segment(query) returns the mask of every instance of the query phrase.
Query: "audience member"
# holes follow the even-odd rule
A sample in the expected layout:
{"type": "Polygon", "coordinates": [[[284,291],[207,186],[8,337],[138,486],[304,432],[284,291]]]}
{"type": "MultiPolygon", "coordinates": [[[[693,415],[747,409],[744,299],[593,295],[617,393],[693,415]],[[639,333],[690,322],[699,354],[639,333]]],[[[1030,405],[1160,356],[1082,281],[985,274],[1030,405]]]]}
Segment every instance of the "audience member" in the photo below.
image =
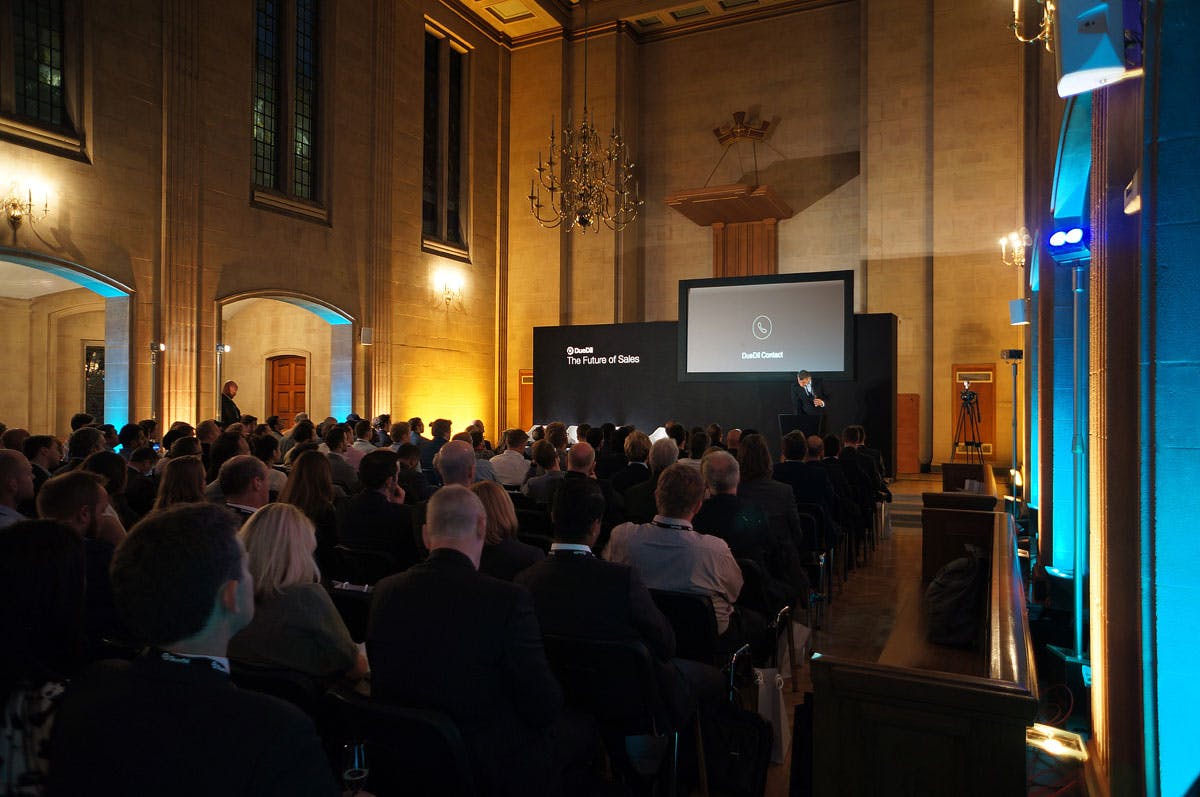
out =
{"type": "Polygon", "coordinates": [[[30,432],[23,428],[9,428],[0,435],[0,447],[23,453],[24,442],[30,436],[30,432]]]}
{"type": "Polygon", "coordinates": [[[417,446],[419,448],[429,440],[422,435],[426,428],[421,418],[415,416],[409,419],[408,423],[410,431],[409,438],[405,441],[417,446]]]}
{"type": "Polygon", "coordinates": [[[132,511],[139,518],[151,511],[156,497],[158,484],[154,474],[159,458],[158,454],[151,446],[143,445],[130,454],[126,477],[125,496],[132,511]]]}
{"type": "Polygon", "coordinates": [[[588,442],[579,442],[568,451],[568,468],[563,477],[563,483],[568,481],[587,480],[595,481],[600,486],[605,502],[605,510],[602,520],[600,537],[593,547],[596,552],[602,552],[613,527],[625,521],[624,498],[615,491],[608,481],[596,480],[595,475],[596,458],[594,449],[588,442]]]}
{"type": "Polygon", "coordinates": [[[392,441],[391,446],[393,450],[398,452],[400,446],[404,445],[411,444],[411,431],[407,421],[398,421],[391,424],[391,428],[389,434],[392,441]]]}
{"type": "Polygon", "coordinates": [[[265,795],[335,795],[338,790],[311,720],[295,707],[270,696],[237,690],[228,679],[227,648],[230,638],[248,624],[254,615],[254,585],[246,565],[246,554],[235,536],[240,521],[227,510],[208,504],[173,507],[141,521],[113,559],[112,585],[122,619],[135,638],[155,647],[135,662],[101,662],[78,678],[58,711],[52,742],[53,756],[48,795],[106,794],[265,795]]]}
{"type": "Polygon", "coordinates": [[[521,492],[536,504],[548,505],[553,495],[554,490],[563,476],[557,451],[552,443],[548,440],[540,440],[534,443],[532,450],[534,463],[544,471],[542,475],[530,477],[521,486],[521,492]]]}
{"type": "Polygon", "coordinates": [[[688,438],[688,456],[678,460],[679,462],[690,466],[699,469],[703,455],[709,446],[709,436],[701,430],[692,432],[688,438]]]}
{"type": "Polygon", "coordinates": [[[506,491],[496,481],[479,481],[470,487],[484,506],[487,518],[485,541],[478,570],[483,574],[511,582],[517,574],[545,557],[543,550],[518,539],[518,522],[512,500],[506,491]]]}
{"type": "Polygon", "coordinates": [[[140,425],[135,423],[130,423],[125,425],[118,431],[118,439],[120,447],[119,454],[127,460],[132,456],[133,451],[145,445],[146,441],[145,433],[140,425]]]}
{"type": "Polygon", "coordinates": [[[546,660],[531,597],[524,588],[479,574],[478,567],[486,534],[486,514],[480,500],[465,487],[448,484],[431,497],[423,537],[431,553],[426,561],[380,582],[375,590],[366,641],[372,668],[372,699],[430,707],[447,712],[459,727],[473,765],[477,787],[482,795],[541,795],[552,791],[552,744],[548,731],[562,709],[562,691],[546,660]]]}
{"type": "Polygon", "coordinates": [[[4,643],[0,658],[0,790],[7,795],[42,795],[48,768],[46,752],[57,710],[69,677],[73,675],[82,655],[85,567],[83,548],[72,530],[50,520],[19,522],[0,531],[0,628],[4,628],[4,643]]]}
{"type": "MultiPolygon", "coordinates": [[[[593,547],[599,535],[605,500],[596,481],[565,481],[555,495],[552,510],[554,540],[549,557],[517,575],[516,582],[530,590],[542,633],[596,640],[638,640],[644,643],[656,661],[656,675],[663,701],[659,717],[665,728],[679,728],[691,713],[687,684],[672,660],[675,650],[675,635],[669,622],[655,605],[636,568],[596,558],[593,547]]],[[[720,692],[721,675],[712,668],[708,668],[720,692]]],[[[699,664],[687,663],[683,668],[702,668],[699,664]]]]}
{"type": "Polygon", "coordinates": [[[221,467],[218,480],[225,505],[244,519],[269,501],[269,483],[266,466],[259,460],[246,454],[240,454],[226,461],[221,467]]]}
{"type": "Polygon", "coordinates": [[[737,493],[738,497],[757,505],[765,512],[773,534],[778,538],[789,541],[797,550],[805,550],[805,544],[794,495],[790,486],[772,478],[772,465],[770,453],[764,438],[758,434],[747,434],[739,443],[737,458],[740,471],[740,482],[737,493]]]}
{"type": "Polygon", "coordinates": [[[443,446],[450,440],[451,432],[451,421],[440,418],[433,421],[430,427],[432,437],[420,445],[420,458],[422,468],[427,469],[434,467],[434,458],[443,446]]]}
{"type": "Polygon", "coordinates": [[[528,435],[521,429],[510,429],[505,432],[504,438],[505,450],[494,456],[489,460],[497,481],[507,487],[519,487],[528,475],[530,462],[524,457],[524,448],[528,435]]]}
{"type": "Polygon", "coordinates": [[[823,447],[819,437],[805,438],[802,432],[794,430],[783,437],[783,461],[773,466],[773,479],[791,485],[797,503],[817,504],[832,510],[834,493],[828,471],[819,464],[823,447]],[[810,454],[810,446],[815,444],[818,448],[810,454]]]}
{"type": "Polygon", "coordinates": [[[662,438],[651,446],[648,458],[650,477],[644,481],[634,484],[627,489],[624,495],[626,518],[633,523],[642,523],[649,522],[657,511],[655,493],[659,477],[669,467],[677,463],[678,447],[671,438],[662,438]]]}
{"type": "Polygon", "coordinates": [[[22,505],[28,504],[34,497],[34,476],[32,466],[22,452],[5,448],[0,450],[0,528],[10,526],[28,518],[18,509],[22,505]]]}
{"type": "Polygon", "coordinates": [[[358,478],[356,470],[346,458],[349,448],[349,441],[346,426],[338,424],[334,426],[327,431],[324,437],[324,443],[328,450],[327,456],[331,469],[333,482],[343,488],[348,495],[358,491],[358,478]]]}
{"type": "Polygon", "coordinates": [[[416,445],[409,443],[401,443],[396,449],[398,469],[397,476],[397,483],[403,490],[405,496],[404,500],[406,504],[413,505],[424,502],[432,494],[434,489],[420,468],[419,449],[416,445]]]}
{"type": "Polygon", "coordinates": [[[291,437],[285,439],[281,446],[281,452],[284,456],[283,463],[289,467],[297,455],[295,448],[315,441],[316,437],[315,425],[306,418],[299,421],[290,429],[291,437]]]}
{"type": "Polygon", "coordinates": [[[35,495],[50,476],[53,471],[62,463],[64,452],[61,441],[51,435],[34,435],[27,438],[23,446],[23,452],[33,468],[35,495]]]}
{"type": "MultiPolygon", "coordinates": [[[[611,483],[614,490],[623,494],[629,487],[647,481],[650,477],[650,470],[647,461],[651,447],[650,439],[644,432],[634,429],[625,437],[624,446],[624,453],[627,464],[611,476],[611,483]]],[[[596,469],[599,474],[599,462],[596,469]]]]}
{"type": "Polygon", "coordinates": [[[391,447],[394,443],[392,436],[391,438],[392,424],[390,413],[377,415],[371,422],[372,432],[371,442],[377,447],[391,447]]]}
{"type": "Polygon", "coordinates": [[[67,461],[54,471],[54,473],[66,472],[78,468],[89,455],[104,450],[104,441],[102,432],[94,427],[86,426],[73,431],[67,442],[67,461]]]}
{"type": "Polygon", "coordinates": [[[130,507],[124,493],[126,487],[128,466],[125,460],[117,453],[110,451],[102,451],[91,455],[85,460],[80,469],[100,475],[109,497],[109,507],[104,514],[121,525],[122,537],[125,529],[131,528],[139,518],[130,507]]]}
{"type": "Polygon", "coordinates": [[[203,463],[198,455],[169,457],[160,478],[153,510],[162,510],[180,503],[196,503],[206,501],[203,463]]]}
{"type": "Polygon", "coordinates": [[[709,439],[709,447],[724,449],[724,439],[722,427],[716,423],[711,423],[705,429],[709,439]]]}
{"type": "Polygon", "coordinates": [[[471,445],[462,441],[455,440],[445,443],[438,452],[435,468],[444,485],[457,485],[469,487],[474,483],[477,464],[471,445]]]}
{"type": "Polygon", "coordinates": [[[727,431],[725,438],[725,447],[732,455],[737,456],[739,446],[743,430],[736,428],[727,431]]]}
{"type": "MultiPolygon", "coordinates": [[[[703,502],[705,485],[698,470],[676,463],[664,470],[659,479],[655,492],[658,513],[649,524],[626,523],[613,530],[605,556],[609,561],[635,566],[648,588],[709,596],[712,601],[719,634],[740,639],[745,636],[733,608],[743,586],[743,576],[726,542],[718,537],[700,534],[694,530],[691,521],[703,502]]],[[[669,445],[676,446],[673,440],[664,438],[669,445]]]]}
{"type": "Polygon", "coordinates": [[[268,468],[269,492],[276,497],[282,492],[287,482],[287,474],[276,467],[280,460],[278,439],[268,432],[252,436],[249,441],[250,453],[264,463],[268,468]]]}
{"type": "Polygon", "coordinates": [[[338,528],[336,502],[338,496],[333,480],[331,464],[329,458],[317,451],[306,451],[298,457],[278,498],[279,502],[296,506],[314,526],[316,545],[316,561],[328,569],[334,548],[338,543],[338,528]]]}
{"type": "Polygon", "coordinates": [[[70,419],[69,423],[72,433],[82,428],[90,426],[95,422],[94,416],[85,412],[81,412],[73,415],[70,419]]]}
{"type": "Polygon", "coordinates": [[[250,454],[249,444],[244,436],[235,431],[226,431],[221,433],[209,450],[209,456],[206,464],[207,470],[206,477],[210,484],[209,499],[215,502],[219,502],[221,498],[220,494],[214,491],[219,489],[218,477],[221,468],[226,461],[236,456],[250,454]]]}
{"type": "Polygon", "coordinates": [[[453,440],[461,441],[471,447],[472,453],[476,460],[474,478],[476,482],[483,481],[496,481],[495,471],[488,459],[479,457],[479,450],[474,436],[469,432],[464,432],[453,436],[453,440]]]}
{"type": "Polygon", "coordinates": [[[344,455],[348,463],[356,469],[363,456],[376,450],[377,446],[374,441],[375,431],[369,421],[362,420],[356,423],[353,431],[355,439],[353,443],[344,455]]]}
{"type": "Polygon", "coordinates": [[[338,542],[349,547],[383,551],[394,558],[397,572],[406,569],[420,560],[414,533],[413,509],[405,505],[405,492],[397,482],[398,456],[387,448],[374,451],[364,456],[359,469],[359,476],[363,489],[338,509],[338,542]]]}
{"type": "Polygon", "coordinates": [[[253,665],[281,667],[318,678],[346,675],[357,680],[368,672],[365,656],[359,652],[335,606],[320,581],[320,571],[313,561],[317,543],[313,524],[299,508],[285,503],[263,506],[247,520],[238,534],[246,550],[249,572],[253,579],[255,608],[253,620],[229,641],[229,658],[253,665]]]}

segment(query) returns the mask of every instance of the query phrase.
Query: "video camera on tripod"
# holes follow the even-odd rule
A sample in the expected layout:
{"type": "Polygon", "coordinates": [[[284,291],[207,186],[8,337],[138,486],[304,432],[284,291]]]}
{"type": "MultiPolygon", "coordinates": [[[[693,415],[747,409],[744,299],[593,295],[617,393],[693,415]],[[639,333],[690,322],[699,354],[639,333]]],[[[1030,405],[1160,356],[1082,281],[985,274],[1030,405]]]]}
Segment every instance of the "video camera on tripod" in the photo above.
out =
{"type": "Polygon", "coordinates": [[[952,450],[952,461],[957,455],[961,444],[965,451],[967,462],[977,461],[980,465],[984,462],[979,424],[981,419],[977,392],[970,389],[970,381],[963,380],[960,395],[960,408],[955,429],[954,446],[952,450]]]}

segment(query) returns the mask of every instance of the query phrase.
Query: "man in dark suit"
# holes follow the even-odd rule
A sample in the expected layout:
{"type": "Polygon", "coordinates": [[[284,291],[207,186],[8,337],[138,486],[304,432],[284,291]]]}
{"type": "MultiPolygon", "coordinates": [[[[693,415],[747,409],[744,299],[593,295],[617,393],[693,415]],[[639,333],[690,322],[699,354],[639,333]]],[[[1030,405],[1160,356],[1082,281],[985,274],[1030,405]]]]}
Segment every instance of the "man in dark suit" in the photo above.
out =
{"type": "Polygon", "coordinates": [[[630,487],[650,479],[650,471],[647,462],[651,444],[647,435],[639,430],[633,430],[625,437],[624,450],[627,464],[612,475],[611,482],[613,489],[622,494],[630,487]]]}
{"type": "Polygon", "coordinates": [[[397,573],[418,562],[419,556],[412,532],[413,526],[413,510],[405,504],[405,492],[397,484],[398,456],[389,449],[378,449],[365,455],[360,462],[358,474],[363,490],[340,508],[338,515],[338,542],[351,547],[383,551],[394,557],[397,573]]]}
{"type": "Polygon", "coordinates": [[[824,392],[819,385],[814,384],[812,375],[807,370],[802,370],[796,373],[796,384],[792,386],[791,393],[794,412],[801,415],[824,415],[826,404],[824,397],[824,392]]]}
{"type": "Polygon", "coordinates": [[[448,713],[458,725],[471,756],[481,793],[507,795],[545,794],[553,782],[553,749],[548,731],[564,705],[561,689],[546,660],[531,596],[525,588],[479,574],[477,570],[485,538],[486,516],[481,502],[467,487],[447,484],[428,501],[423,537],[430,554],[426,561],[380,581],[375,590],[367,633],[368,652],[372,667],[372,697],[381,701],[434,708],[448,713]]]}
{"type": "Polygon", "coordinates": [[[660,475],[668,468],[676,463],[678,458],[678,447],[671,438],[663,438],[652,444],[648,459],[650,470],[650,477],[646,480],[629,487],[624,494],[626,519],[639,524],[649,522],[657,512],[655,492],[660,475]]]}
{"type": "Polygon", "coordinates": [[[433,438],[420,444],[420,459],[422,468],[428,470],[434,468],[434,458],[445,444],[450,440],[451,430],[451,421],[439,418],[433,421],[430,428],[433,438]]]}
{"type": "Polygon", "coordinates": [[[130,507],[140,518],[149,513],[157,496],[158,481],[155,477],[154,468],[159,459],[157,452],[149,446],[143,446],[130,453],[125,494],[130,507]]]}
{"type": "Polygon", "coordinates": [[[568,468],[557,489],[561,489],[561,484],[570,481],[588,480],[596,483],[601,489],[605,505],[601,525],[601,532],[596,551],[602,551],[613,528],[624,521],[624,499],[609,483],[595,478],[596,453],[588,442],[579,442],[568,451],[568,468]]]}
{"type": "MultiPolygon", "coordinates": [[[[542,632],[561,636],[601,640],[642,640],[658,664],[656,670],[665,713],[662,718],[671,727],[679,727],[691,713],[689,692],[680,670],[672,662],[676,640],[669,622],[656,606],[635,568],[598,559],[592,549],[599,536],[605,501],[596,480],[565,480],[555,495],[552,510],[555,541],[547,558],[519,574],[515,581],[531,591],[542,632]]],[[[720,674],[712,672],[719,684],[720,674]]]]}
{"type": "Polygon", "coordinates": [[[230,681],[226,650],[230,638],[249,623],[254,614],[253,585],[243,549],[236,536],[240,522],[230,511],[212,504],[188,504],[171,508],[139,523],[117,550],[111,569],[113,592],[122,621],[136,639],[154,646],[135,662],[109,661],[99,663],[74,680],[55,718],[47,795],[110,794],[239,795],[336,795],[338,791],[312,721],[298,709],[274,697],[238,690],[230,681]]]}
{"type": "Polygon", "coordinates": [[[831,511],[833,507],[834,489],[827,470],[819,464],[823,447],[820,437],[813,436],[806,439],[800,430],[795,430],[785,435],[782,442],[784,461],[773,465],[773,479],[791,485],[797,503],[816,504],[822,506],[831,511]],[[814,458],[809,460],[809,446],[814,441],[818,449],[814,458]]]}
{"type": "Polygon", "coordinates": [[[260,460],[248,454],[240,454],[225,461],[219,470],[218,483],[226,506],[240,516],[244,520],[270,501],[268,467],[260,460]]]}

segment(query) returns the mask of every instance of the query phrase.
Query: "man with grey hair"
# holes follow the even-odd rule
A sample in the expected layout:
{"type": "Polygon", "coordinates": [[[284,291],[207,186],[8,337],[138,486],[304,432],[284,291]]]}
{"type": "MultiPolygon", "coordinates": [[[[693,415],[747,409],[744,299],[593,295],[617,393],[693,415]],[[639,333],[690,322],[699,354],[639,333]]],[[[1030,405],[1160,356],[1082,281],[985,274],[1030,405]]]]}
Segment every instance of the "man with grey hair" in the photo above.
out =
{"type": "Polygon", "coordinates": [[[664,471],[677,462],[679,450],[677,445],[673,439],[666,437],[657,441],[651,446],[648,461],[650,469],[650,476],[647,480],[629,487],[625,493],[625,513],[628,520],[637,523],[649,522],[656,513],[655,492],[659,478],[664,471]]]}
{"type": "MultiPolygon", "coordinates": [[[[547,663],[531,596],[525,588],[482,575],[477,571],[486,535],[486,513],[480,500],[464,485],[451,484],[438,490],[429,501],[422,536],[430,553],[427,560],[377,583],[367,633],[368,654],[372,665],[372,700],[436,708],[449,714],[463,733],[480,793],[507,795],[544,794],[551,790],[553,751],[549,730],[564,705],[561,689],[547,663]]],[[[454,441],[438,452],[444,455],[454,441]]]]}

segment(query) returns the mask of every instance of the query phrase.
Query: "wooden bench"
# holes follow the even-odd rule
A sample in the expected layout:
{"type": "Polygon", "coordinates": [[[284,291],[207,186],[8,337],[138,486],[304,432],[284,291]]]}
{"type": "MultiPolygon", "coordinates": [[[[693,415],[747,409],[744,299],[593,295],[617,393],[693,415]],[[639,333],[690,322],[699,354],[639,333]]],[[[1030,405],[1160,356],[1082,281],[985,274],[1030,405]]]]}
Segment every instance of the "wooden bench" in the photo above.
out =
{"type": "Polygon", "coordinates": [[[992,516],[998,507],[1003,508],[992,469],[986,465],[961,463],[943,463],[942,468],[943,492],[922,493],[922,583],[931,582],[941,568],[950,562],[964,556],[964,545],[971,544],[986,552],[991,550],[994,523],[992,516]],[[963,487],[968,478],[983,484],[983,492],[964,492],[963,487]]]}
{"type": "Polygon", "coordinates": [[[879,661],[872,663],[815,655],[811,663],[814,692],[814,794],[863,795],[1022,795],[1026,794],[1025,731],[1035,718],[1037,707],[1036,678],[1012,520],[1002,513],[992,513],[993,529],[984,640],[978,651],[961,651],[927,643],[920,601],[923,590],[915,577],[901,596],[896,625],[879,661]]]}

